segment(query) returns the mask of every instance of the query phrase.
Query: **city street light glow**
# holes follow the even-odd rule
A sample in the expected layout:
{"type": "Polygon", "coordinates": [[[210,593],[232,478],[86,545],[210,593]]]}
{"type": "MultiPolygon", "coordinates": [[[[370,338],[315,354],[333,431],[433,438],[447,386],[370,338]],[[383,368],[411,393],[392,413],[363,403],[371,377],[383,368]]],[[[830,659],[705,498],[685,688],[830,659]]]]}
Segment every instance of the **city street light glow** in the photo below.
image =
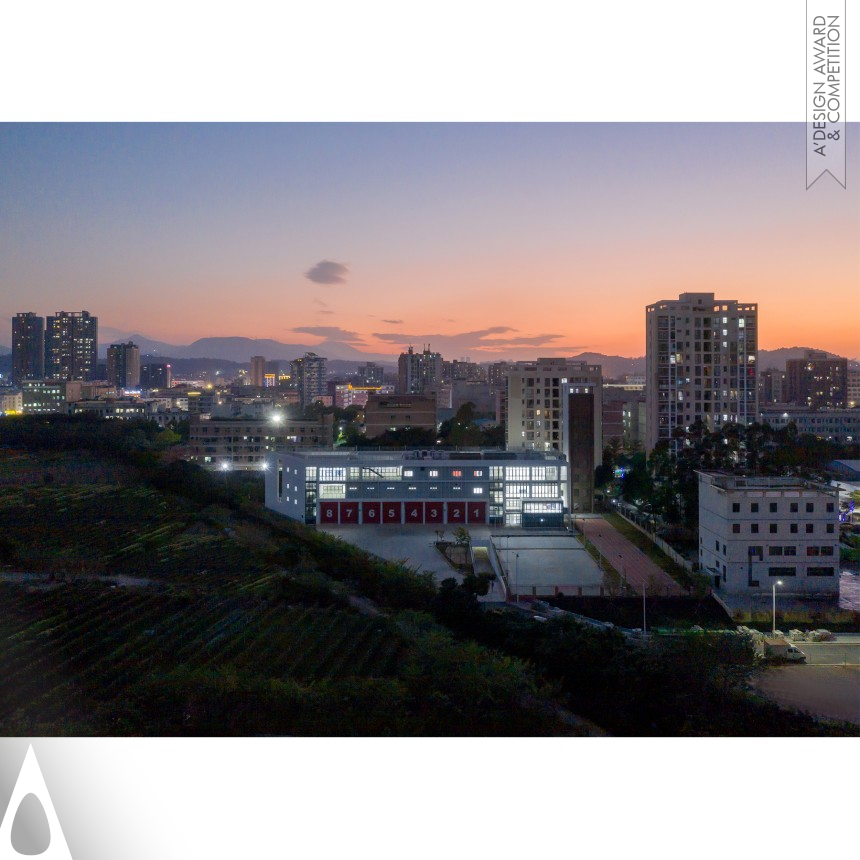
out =
{"type": "Polygon", "coordinates": [[[772,635],[776,636],[775,635],[776,631],[776,589],[777,585],[782,586],[782,580],[778,580],[774,583],[772,591],[773,592],[772,615],[772,635]]]}

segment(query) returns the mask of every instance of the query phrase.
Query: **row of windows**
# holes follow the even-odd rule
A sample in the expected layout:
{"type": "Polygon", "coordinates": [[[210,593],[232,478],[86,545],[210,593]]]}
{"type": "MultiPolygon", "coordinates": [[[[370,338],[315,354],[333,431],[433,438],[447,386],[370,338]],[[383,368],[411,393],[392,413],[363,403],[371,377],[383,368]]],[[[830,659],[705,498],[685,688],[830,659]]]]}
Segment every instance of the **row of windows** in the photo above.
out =
{"type": "Polygon", "coordinates": [[[507,484],[505,488],[505,494],[507,498],[557,498],[560,494],[560,488],[558,484],[507,484]]]}
{"type": "MultiPolygon", "coordinates": [[[[367,485],[362,487],[340,483],[325,483],[319,485],[318,496],[322,499],[357,499],[400,496],[405,492],[414,493],[416,497],[420,497],[481,496],[486,494],[485,488],[481,486],[466,486],[449,484],[421,486],[420,494],[418,485],[367,485]]],[[[500,494],[494,494],[494,500],[501,502],[500,494]]],[[[560,493],[555,493],[554,497],[558,497],[560,493]]],[[[547,496],[553,497],[553,493],[547,496]]]]}
{"type": "MultiPolygon", "coordinates": [[[[797,523],[789,523],[789,534],[799,534],[799,528],[797,523]]],[[[778,523],[769,523],[769,534],[779,534],[778,523]]],[[[805,523],[805,534],[815,534],[815,529],[813,523],[805,523]]],[[[750,523],[750,534],[759,534],[760,528],[758,523],[750,523]]],[[[835,523],[826,523],[826,534],[835,534],[835,523]]],[[[732,523],[732,534],[741,534],[741,524],[737,523],[732,523]]]]}
{"type": "MultiPolygon", "coordinates": [[[[352,466],[348,467],[306,467],[306,477],[310,480],[316,480],[318,475],[320,481],[366,480],[396,480],[415,477],[417,471],[414,467],[406,468],[398,466],[352,466]]],[[[490,470],[490,477],[498,480],[502,479],[528,481],[557,481],[559,477],[559,466],[553,466],[492,466],[490,470]]],[[[444,477],[461,478],[465,477],[484,478],[486,469],[482,468],[455,468],[447,469],[431,468],[427,473],[430,478],[438,478],[444,471],[444,477]]],[[[561,478],[565,479],[566,475],[562,473],[561,478]]]]}
{"type": "MultiPolygon", "coordinates": [[[[789,513],[795,513],[799,512],[799,502],[789,502],[789,513]]],[[[778,513],[779,507],[778,502],[769,502],[769,513],[778,513]]],[[[814,513],[816,505],[812,502],[805,502],[805,511],[808,513],[814,513]]],[[[759,502],[752,502],[750,505],[750,512],[755,513],[759,512],[759,502]]],[[[835,512],[835,503],[829,501],[826,505],[826,512],[831,513],[835,512]]],[[[742,505],[737,501],[732,504],[732,513],[739,513],[742,505]]]]}
{"type": "MultiPolygon", "coordinates": [[[[828,546],[810,546],[806,548],[806,556],[833,556],[835,553],[835,547],[832,545],[828,546]]],[[[793,546],[772,546],[768,548],[768,556],[797,556],[797,547],[793,546]]]]}
{"type": "MultiPolygon", "coordinates": [[[[768,576],[773,577],[794,577],[798,574],[795,566],[772,566],[768,568],[768,576]]],[[[806,569],[807,576],[835,576],[835,569],[831,566],[808,566],[806,569]]]]}

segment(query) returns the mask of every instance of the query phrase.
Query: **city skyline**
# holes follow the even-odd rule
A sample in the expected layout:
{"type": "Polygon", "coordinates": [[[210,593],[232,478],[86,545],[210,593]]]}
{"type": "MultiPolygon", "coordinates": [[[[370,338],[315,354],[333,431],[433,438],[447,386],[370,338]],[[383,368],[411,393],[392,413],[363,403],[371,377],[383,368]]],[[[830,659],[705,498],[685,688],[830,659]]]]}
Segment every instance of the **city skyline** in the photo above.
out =
{"type": "MultiPolygon", "coordinates": [[[[860,352],[857,320],[832,311],[854,300],[857,269],[852,240],[860,228],[857,199],[835,186],[811,196],[797,180],[793,137],[803,134],[800,124],[582,124],[71,125],[1,125],[4,232],[0,238],[1,317],[29,309],[45,316],[63,307],[88,308],[102,320],[103,343],[135,333],[181,346],[202,337],[239,336],[316,346],[333,339],[369,354],[396,355],[412,343],[476,361],[574,355],[583,352],[639,356],[645,353],[644,306],[685,292],[713,291],[724,297],[753,299],[762,307],[760,348],[811,346],[853,358],[860,352]],[[826,289],[829,302],[810,301],[826,289]]],[[[857,163],[858,148],[849,134],[849,166],[857,163]]]]}

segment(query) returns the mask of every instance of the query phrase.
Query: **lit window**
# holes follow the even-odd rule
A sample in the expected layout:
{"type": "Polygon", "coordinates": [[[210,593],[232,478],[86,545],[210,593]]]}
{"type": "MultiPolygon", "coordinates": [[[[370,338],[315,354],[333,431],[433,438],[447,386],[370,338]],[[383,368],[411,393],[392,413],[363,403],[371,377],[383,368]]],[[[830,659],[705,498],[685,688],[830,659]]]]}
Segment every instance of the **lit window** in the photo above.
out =
{"type": "Polygon", "coordinates": [[[473,487],[473,494],[478,495],[484,494],[483,493],[483,488],[481,487],[473,487]]]}
{"type": "Polygon", "coordinates": [[[459,478],[457,477],[462,477],[462,473],[463,474],[461,469],[455,469],[453,470],[452,471],[452,477],[459,478]]]}

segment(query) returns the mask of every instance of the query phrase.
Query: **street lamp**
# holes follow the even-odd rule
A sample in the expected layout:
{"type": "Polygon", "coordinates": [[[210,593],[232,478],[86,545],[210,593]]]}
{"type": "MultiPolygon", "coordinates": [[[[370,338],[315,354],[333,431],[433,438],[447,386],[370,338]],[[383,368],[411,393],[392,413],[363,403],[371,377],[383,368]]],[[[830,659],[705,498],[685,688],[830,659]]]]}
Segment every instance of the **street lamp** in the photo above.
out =
{"type": "Polygon", "coordinates": [[[515,586],[515,601],[518,605],[519,601],[518,586],[518,571],[519,553],[515,553],[515,578],[514,582],[515,586]]]}
{"type": "Polygon", "coordinates": [[[782,586],[782,580],[778,580],[774,583],[772,591],[773,592],[772,615],[773,619],[772,626],[772,635],[776,635],[776,589],[777,585],[782,586]]]}

